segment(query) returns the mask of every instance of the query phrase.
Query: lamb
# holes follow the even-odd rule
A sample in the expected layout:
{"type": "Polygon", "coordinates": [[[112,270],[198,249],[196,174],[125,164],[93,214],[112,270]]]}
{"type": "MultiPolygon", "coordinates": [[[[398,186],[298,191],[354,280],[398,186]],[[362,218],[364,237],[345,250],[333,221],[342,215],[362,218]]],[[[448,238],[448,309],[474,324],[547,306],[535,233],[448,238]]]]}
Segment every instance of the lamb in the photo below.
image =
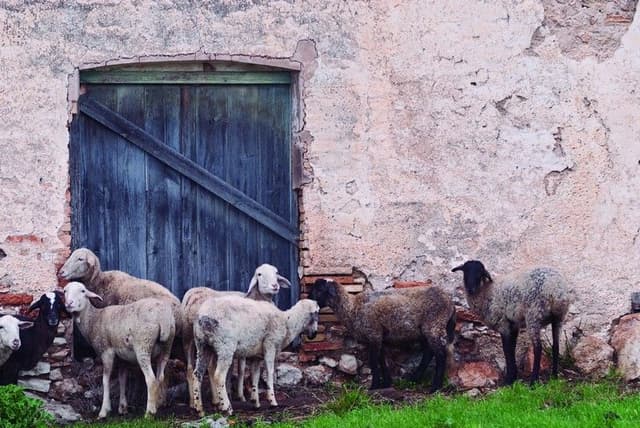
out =
{"type": "Polygon", "coordinates": [[[542,347],[540,333],[542,328],[551,323],[552,328],[552,375],[557,377],[559,354],[559,333],[571,300],[568,291],[567,282],[559,272],[549,267],[540,267],[513,274],[494,281],[480,261],[470,260],[452,270],[453,272],[462,271],[467,300],[472,310],[476,312],[489,327],[497,331],[501,336],[506,363],[505,385],[513,384],[517,377],[515,351],[519,330],[525,327],[533,344],[534,360],[530,383],[534,384],[539,378],[540,363],[542,347]]]}
{"type": "Polygon", "coordinates": [[[384,344],[421,343],[423,350],[422,360],[411,378],[417,382],[423,375],[434,355],[436,366],[430,391],[434,392],[442,387],[448,358],[452,355],[452,343],[454,338],[455,318],[455,309],[451,299],[444,291],[436,287],[423,287],[378,291],[367,291],[354,295],[349,294],[342,285],[328,279],[317,279],[312,287],[309,298],[316,300],[321,307],[329,306],[355,339],[368,345],[369,362],[372,373],[371,389],[385,388],[391,386],[391,377],[385,361],[384,352],[384,344]]]}
{"type": "MultiPolygon", "coordinates": [[[[171,307],[166,299],[145,298],[129,304],[108,306],[101,309],[93,306],[89,299],[102,299],[99,295],[90,291],[80,282],[71,282],[65,288],[66,309],[73,315],[75,325],[88,340],[102,360],[103,368],[103,399],[98,418],[105,418],[111,410],[110,393],[110,379],[115,357],[138,364],[144,374],[147,390],[146,415],[156,414],[159,391],[159,384],[164,380],[164,370],[169,357],[176,330],[174,318],[170,315],[171,307]],[[157,366],[155,375],[150,361],[157,356],[157,366]]],[[[127,413],[126,390],[126,369],[120,365],[118,376],[120,389],[119,414],[127,413]]]]}
{"type": "Polygon", "coordinates": [[[17,384],[19,370],[29,370],[34,367],[52,343],[56,335],[60,317],[64,310],[63,294],[59,291],[44,293],[38,300],[31,304],[29,311],[39,309],[38,316],[33,320],[20,316],[15,316],[22,321],[33,321],[33,326],[20,330],[20,339],[22,344],[19,350],[13,352],[9,358],[0,369],[0,385],[17,384]]]}
{"type": "Polygon", "coordinates": [[[158,283],[132,276],[124,272],[115,270],[109,271],[102,271],[98,257],[90,250],[86,248],[79,248],[72,253],[60,270],[59,274],[63,279],[83,282],[89,291],[100,294],[104,305],[122,305],[131,303],[141,299],[150,297],[166,299],[171,305],[176,325],[176,336],[181,338],[182,330],[182,318],[180,302],[170,291],[158,283]]]}
{"type": "MultiPolygon", "coordinates": [[[[207,299],[198,311],[198,318],[194,325],[194,333],[197,351],[196,368],[194,372],[194,400],[196,409],[200,415],[204,415],[200,391],[201,383],[206,367],[214,352],[217,357],[217,364],[213,374],[214,382],[213,398],[215,406],[221,401],[220,410],[232,414],[232,409],[225,386],[226,376],[234,357],[263,357],[266,369],[268,390],[267,396],[271,406],[277,406],[274,391],[274,368],[276,355],[295,338],[306,330],[307,337],[312,338],[316,336],[319,314],[319,308],[316,302],[306,299],[301,300],[287,311],[282,311],[270,303],[257,301],[236,296],[207,299]]],[[[259,362],[255,361],[251,365],[252,390],[251,398],[256,408],[260,407],[258,392],[259,362]]]]}
{"type": "MultiPolygon", "coordinates": [[[[289,288],[291,283],[285,278],[278,274],[277,268],[268,264],[263,264],[256,269],[250,283],[247,293],[230,291],[218,291],[204,287],[195,287],[186,292],[182,301],[182,309],[184,320],[183,344],[188,376],[187,380],[189,393],[190,407],[194,408],[193,395],[193,379],[190,375],[193,370],[193,365],[195,358],[195,347],[193,333],[193,325],[197,317],[198,310],[204,301],[211,297],[238,296],[245,296],[254,300],[272,302],[273,297],[279,292],[280,287],[289,288]]],[[[245,369],[245,359],[240,357],[239,361],[236,394],[236,398],[245,401],[243,384],[245,369]]],[[[209,368],[211,386],[213,392],[213,364],[209,364],[209,368]]]]}
{"type": "Polygon", "coordinates": [[[30,327],[34,324],[28,321],[22,321],[11,315],[0,316],[0,367],[10,358],[12,352],[17,351],[21,346],[19,330],[30,327]]]}

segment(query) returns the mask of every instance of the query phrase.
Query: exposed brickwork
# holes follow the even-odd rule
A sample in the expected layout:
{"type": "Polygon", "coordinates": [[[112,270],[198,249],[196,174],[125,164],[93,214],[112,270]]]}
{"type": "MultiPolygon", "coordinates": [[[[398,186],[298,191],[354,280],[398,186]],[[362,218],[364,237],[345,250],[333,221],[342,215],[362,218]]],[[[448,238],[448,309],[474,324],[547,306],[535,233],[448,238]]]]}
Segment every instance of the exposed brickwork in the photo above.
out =
{"type": "Polygon", "coordinates": [[[33,298],[30,294],[18,293],[2,293],[0,296],[0,306],[16,306],[27,305],[32,302],[33,298]]]}

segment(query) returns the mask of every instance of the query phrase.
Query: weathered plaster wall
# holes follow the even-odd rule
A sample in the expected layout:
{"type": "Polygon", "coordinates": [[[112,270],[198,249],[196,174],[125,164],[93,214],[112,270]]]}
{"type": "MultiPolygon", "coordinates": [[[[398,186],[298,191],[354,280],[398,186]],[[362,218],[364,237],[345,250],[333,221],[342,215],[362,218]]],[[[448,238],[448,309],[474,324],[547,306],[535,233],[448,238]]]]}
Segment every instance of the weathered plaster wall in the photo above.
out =
{"type": "Polygon", "coordinates": [[[629,292],[640,286],[639,260],[638,177],[640,154],[640,22],[632,21],[636,1],[559,1],[543,0],[479,1],[204,1],[198,6],[182,1],[121,1],[86,0],[74,2],[44,1],[0,1],[0,117],[4,118],[0,136],[0,247],[8,255],[0,260],[0,279],[21,291],[39,291],[54,285],[56,265],[68,246],[66,202],[68,160],[67,133],[69,78],[77,67],[125,59],[160,55],[205,58],[210,54],[234,54],[292,58],[300,40],[313,40],[318,57],[306,51],[294,57],[305,61],[303,97],[306,162],[313,179],[303,190],[308,271],[329,272],[357,266],[379,288],[398,278],[408,280],[428,277],[453,289],[461,280],[448,270],[458,262],[471,257],[484,260],[492,273],[500,274],[530,263],[556,264],[572,279],[577,295],[575,322],[590,331],[605,331],[609,319],[628,310],[629,292]]]}

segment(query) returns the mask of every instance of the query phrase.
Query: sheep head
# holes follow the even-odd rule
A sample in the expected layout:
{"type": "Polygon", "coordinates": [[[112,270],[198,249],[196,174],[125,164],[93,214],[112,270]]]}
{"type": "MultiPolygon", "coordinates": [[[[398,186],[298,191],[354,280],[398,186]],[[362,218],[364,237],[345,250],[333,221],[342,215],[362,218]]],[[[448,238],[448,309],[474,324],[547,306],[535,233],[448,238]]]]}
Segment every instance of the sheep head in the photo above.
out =
{"type": "Polygon", "coordinates": [[[290,288],[290,282],[282,276],[278,274],[277,268],[269,264],[261,264],[255,271],[250,283],[247,293],[248,296],[256,286],[259,293],[263,295],[274,295],[278,293],[281,288],[290,288]]]}
{"type": "Polygon", "coordinates": [[[14,351],[18,350],[21,345],[19,330],[33,326],[33,322],[19,320],[13,316],[9,315],[0,316],[0,347],[8,348],[14,351]]]}
{"type": "Polygon", "coordinates": [[[64,295],[59,291],[55,291],[53,292],[49,292],[42,295],[39,300],[31,304],[28,310],[31,311],[38,309],[39,311],[39,315],[46,319],[49,326],[57,326],[59,322],[59,315],[65,311],[64,306],[64,295]]]}
{"type": "Polygon", "coordinates": [[[102,301],[102,298],[98,295],[86,289],[86,288],[81,282],[70,282],[65,288],[64,294],[66,310],[72,314],[82,312],[91,304],[92,304],[91,299],[97,299],[102,301]]]}
{"type": "Polygon", "coordinates": [[[86,248],[79,248],[73,252],[59,271],[59,276],[66,280],[75,280],[79,279],[90,278],[95,270],[100,270],[100,265],[99,260],[95,254],[90,250],[86,248]]]}
{"type": "Polygon", "coordinates": [[[321,278],[316,280],[313,285],[309,294],[309,298],[316,301],[320,308],[327,306],[331,306],[335,301],[337,297],[338,293],[336,288],[338,285],[337,283],[329,279],[325,279],[321,278]]]}
{"type": "Polygon", "coordinates": [[[319,314],[319,307],[318,303],[312,300],[308,299],[304,299],[300,301],[306,311],[308,321],[304,329],[306,336],[310,339],[314,339],[316,336],[318,328],[319,314]]]}
{"type": "Polygon", "coordinates": [[[476,260],[469,260],[463,264],[452,269],[452,272],[463,271],[463,278],[465,289],[470,296],[476,294],[485,283],[492,283],[492,278],[481,262],[476,260]]]}

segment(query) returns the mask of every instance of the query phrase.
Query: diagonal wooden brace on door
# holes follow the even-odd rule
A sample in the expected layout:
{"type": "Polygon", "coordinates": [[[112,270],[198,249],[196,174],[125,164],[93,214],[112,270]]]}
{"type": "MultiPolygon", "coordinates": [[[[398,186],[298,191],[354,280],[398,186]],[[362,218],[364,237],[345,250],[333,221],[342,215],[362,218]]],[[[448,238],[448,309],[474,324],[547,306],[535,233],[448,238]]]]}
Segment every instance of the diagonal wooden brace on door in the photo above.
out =
{"type": "Polygon", "coordinates": [[[216,176],[165,144],[116,112],[102,104],[81,96],[78,102],[79,110],[86,115],[109,129],[166,165],[170,167],[255,220],[284,239],[293,243],[297,243],[298,235],[297,226],[289,223],[279,216],[216,176]]]}

